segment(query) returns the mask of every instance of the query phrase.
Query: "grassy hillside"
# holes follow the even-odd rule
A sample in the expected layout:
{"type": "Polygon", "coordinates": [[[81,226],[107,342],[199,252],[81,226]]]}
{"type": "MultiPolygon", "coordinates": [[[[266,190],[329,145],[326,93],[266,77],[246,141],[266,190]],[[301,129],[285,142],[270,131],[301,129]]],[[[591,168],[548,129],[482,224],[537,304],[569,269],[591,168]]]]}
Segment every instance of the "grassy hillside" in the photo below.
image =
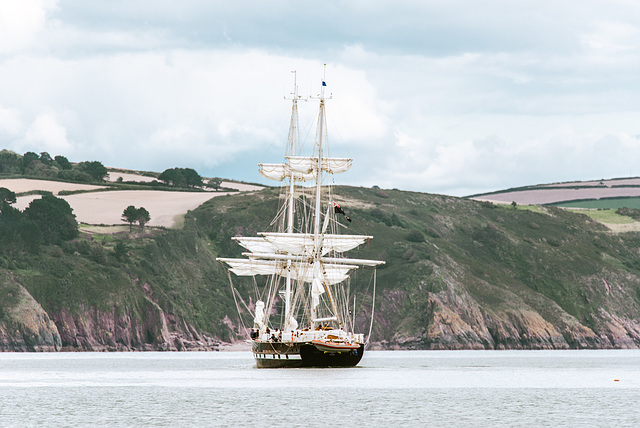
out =
{"type": "MultiPolygon", "coordinates": [[[[342,206],[354,220],[348,232],[375,235],[371,243],[351,253],[357,257],[384,259],[388,263],[378,271],[379,294],[379,315],[374,340],[393,342],[403,335],[414,335],[434,322],[433,298],[445,299],[447,305],[459,303],[501,320],[529,311],[539,314],[542,319],[566,332],[582,326],[598,333],[608,321],[603,319],[602,312],[626,319],[636,319],[640,305],[639,250],[640,238],[637,234],[613,235],[602,225],[586,216],[549,207],[537,212],[443,196],[397,191],[342,187],[335,190],[342,206]]],[[[257,198],[252,196],[228,197],[210,201],[197,212],[197,219],[208,219],[213,252],[227,256],[238,256],[242,249],[229,241],[234,234],[250,235],[265,228],[268,219],[264,213],[273,213],[276,205],[273,192],[265,191],[257,198]]],[[[355,285],[363,290],[368,287],[368,280],[364,278],[355,285]]]]}
{"type": "MultiPolygon", "coordinates": [[[[606,227],[584,215],[550,207],[528,210],[445,196],[390,190],[341,187],[335,189],[335,197],[353,220],[345,233],[374,235],[374,239],[348,255],[387,261],[377,272],[376,315],[372,340],[381,346],[407,348],[502,348],[635,347],[640,346],[640,234],[612,234],[606,227]]],[[[49,247],[36,256],[17,253],[0,258],[0,267],[26,289],[58,325],[64,346],[85,346],[82,337],[93,328],[92,344],[107,343],[106,349],[137,348],[178,339],[200,341],[207,337],[227,341],[243,338],[225,267],[215,261],[215,257],[239,257],[243,250],[230,237],[266,231],[278,205],[278,192],[270,188],[260,192],[216,197],[186,215],[183,229],[158,231],[144,237],[130,237],[126,234],[110,238],[85,236],[59,247],[49,247]],[[71,318],[76,327],[66,328],[71,318]]],[[[362,332],[368,327],[372,289],[369,272],[355,273],[352,284],[360,293],[358,323],[362,332]]],[[[233,280],[243,293],[253,289],[252,279],[233,280]]]]}

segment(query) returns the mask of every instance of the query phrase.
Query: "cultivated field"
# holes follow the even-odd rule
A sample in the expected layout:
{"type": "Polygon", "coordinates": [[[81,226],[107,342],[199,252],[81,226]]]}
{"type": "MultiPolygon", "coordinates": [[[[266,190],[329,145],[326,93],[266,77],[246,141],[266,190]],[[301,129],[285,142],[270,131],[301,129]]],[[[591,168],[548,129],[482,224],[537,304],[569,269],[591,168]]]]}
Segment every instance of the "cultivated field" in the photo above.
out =
{"type": "Polygon", "coordinates": [[[236,189],[240,191],[253,191],[260,190],[264,188],[264,186],[241,183],[224,181],[221,183],[221,187],[225,188],[236,189]]]}
{"type": "Polygon", "coordinates": [[[144,207],[149,211],[151,219],[148,225],[170,227],[175,225],[188,210],[192,210],[213,197],[228,194],[228,193],[216,193],[204,192],[200,193],[190,192],[155,191],[110,191],[112,192],[88,193],[76,194],[63,197],[73,208],[78,220],[90,224],[122,224],[121,217],[124,210],[127,206],[144,207]]]}
{"type": "MultiPolygon", "coordinates": [[[[149,177],[131,173],[127,173],[115,172],[111,171],[108,175],[107,180],[113,182],[117,182],[118,178],[122,178],[125,182],[129,181],[142,182],[152,182],[157,180],[153,177],[149,177]]],[[[259,190],[263,188],[263,186],[254,185],[234,182],[226,181],[221,182],[221,187],[232,189],[236,189],[240,191],[250,191],[259,190]]],[[[203,178],[205,184],[209,179],[203,178]]]]}
{"type": "MultiPolygon", "coordinates": [[[[95,225],[122,225],[121,215],[127,206],[143,207],[149,211],[151,219],[148,225],[153,226],[173,227],[180,225],[182,217],[188,210],[192,210],[213,197],[229,194],[233,192],[183,192],[143,190],[127,191],[107,191],[91,192],[104,187],[89,185],[25,179],[6,179],[0,181],[0,187],[5,187],[16,193],[22,193],[37,190],[49,191],[68,202],[72,208],[78,222],[95,225]],[[75,191],[80,190],[89,192],[70,195],[57,195],[62,190],[67,191],[75,191]]],[[[248,185],[239,183],[223,182],[222,187],[235,188],[241,191],[259,190],[260,186],[248,185]]],[[[33,200],[40,197],[39,195],[20,196],[14,206],[22,211],[33,200]]],[[[133,178],[122,178],[126,181],[133,181],[139,178],[143,180],[151,178],[127,173],[133,178]]],[[[115,181],[120,173],[110,178],[115,181]]]]}
{"type": "Polygon", "coordinates": [[[602,186],[604,187],[559,188],[549,187],[492,194],[476,196],[470,199],[482,201],[489,201],[494,203],[509,204],[515,201],[518,205],[534,205],[549,204],[566,201],[585,199],[594,199],[618,197],[640,197],[640,187],[625,187],[615,188],[602,186]]]}
{"type": "Polygon", "coordinates": [[[546,184],[537,187],[563,187],[578,186],[582,187],[587,186],[605,186],[609,187],[619,185],[631,185],[640,186],[640,178],[623,178],[619,179],[597,180],[590,181],[574,182],[569,182],[546,184]]]}
{"type": "Polygon", "coordinates": [[[0,179],[0,186],[8,189],[17,194],[36,190],[47,191],[57,195],[61,191],[72,191],[79,190],[83,191],[88,190],[92,190],[104,188],[104,186],[89,185],[40,180],[22,179],[0,179]]]}
{"type": "Polygon", "coordinates": [[[526,188],[474,196],[471,199],[499,204],[510,204],[514,202],[521,206],[530,206],[551,204],[584,214],[603,224],[615,233],[632,232],[640,232],[640,223],[629,217],[616,214],[616,209],[623,207],[640,209],[640,178],[625,178],[623,179],[597,180],[591,181],[544,184],[526,188]]]}
{"type": "Polygon", "coordinates": [[[108,181],[115,182],[120,178],[125,182],[129,181],[140,182],[150,182],[158,180],[152,177],[143,176],[138,174],[129,173],[125,173],[110,171],[106,178],[108,181]]]}
{"type": "Polygon", "coordinates": [[[473,196],[471,199],[482,201],[487,201],[500,204],[510,204],[514,202],[520,205],[533,205],[554,204],[561,202],[580,200],[596,200],[604,198],[631,198],[640,197],[640,178],[625,178],[576,182],[569,182],[545,184],[473,196]]]}
{"type": "MultiPolygon", "coordinates": [[[[147,225],[154,226],[172,227],[179,224],[181,218],[188,210],[192,210],[213,197],[230,194],[229,192],[184,192],[162,191],[109,191],[57,196],[67,201],[72,208],[78,222],[96,225],[119,225],[123,224],[121,217],[124,210],[128,205],[133,205],[137,208],[143,207],[149,211],[151,219],[147,225]]],[[[33,199],[41,197],[38,194],[29,196],[20,197],[15,205],[19,209],[24,209],[33,199]]]]}

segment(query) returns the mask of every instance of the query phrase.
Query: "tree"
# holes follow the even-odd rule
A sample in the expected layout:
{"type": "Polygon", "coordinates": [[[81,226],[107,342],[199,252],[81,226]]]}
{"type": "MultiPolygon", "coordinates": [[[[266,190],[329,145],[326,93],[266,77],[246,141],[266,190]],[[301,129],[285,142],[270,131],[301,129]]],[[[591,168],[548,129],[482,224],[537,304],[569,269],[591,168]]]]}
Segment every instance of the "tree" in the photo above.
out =
{"type": "Polygon", "coordinates": [[[114,248],[114,253],[115,257],[118,261],[122,262],[124,258],[128,255],[128,246],[122,241],[117,241],[114,248]]]}
{"type": "Polygon", "coordinates": [[[22,170],[22,161],[17,153],[4,149],[0,153],[0,172],[10,174],[19,174],[22,170]]]}
{"type": "Polygon", "coordinates": [[[81,162],[78,166],[80,170],[90,175],[94,181],[104,181],[104,177],[109,173],[106,167],[104,167],[102,163],[98,161],[84,161],[86,162],[81,162]]]}
{"type": "Polygon", "coordinates": [[[22,171],[24,172],[29,166],[33,161],[35,161],[39,160],[39,155],[33,152],[27,152],[23,155],[22,162],[22,171]]]}
{"type": "Polygon", "coordinates": [[[123,212],[122,217],[122,221],[127,221],[130,225],[130,234],[132,231],[132,226],[136,221],[139,225],[141,232],[144,232],[144,227],[150,220],[150,213],[143,207],[137,208],[133,205],[129,205],[123,212]]]}
{"type": "Polygon", "coordinates": [[[207,187],[214,189],[216,189],[216,190],[220,188],[222,180],[219,178],[211,178],[207,183],[207,187]]]}
{"type": "Polygon", "coordinates": [[[159,180],[164,182],[167,184],[177,187],[182,187],[186,186],[186,181],[184,177],[178,168],[170,168],[162,172],[158,177],[159,180]]]}
{"type": "Polygon", "coordinates": [[[164,171],[159,175],[158,179],[170,185],[177,187],[203,187],[202,177],[194,170],[190,168],[171,168],[164,171]]]}
{"type": "Polygon", "coordinates": [[[16,202],[17,201],[16,194],[8,189],[3,187],[0,187],[0,202],[5,202],[11,204],[16,202]]]}
{"type": "Polygon", "coordinates": [[[81,182],[92,182],[92,177],[85,172],[81,171],[77,169],[73,169],[71,170],[60,170],[57,175],[58,178],[65,180],[71,180],[81,182]]]}
{"type": "Polygon", "coordinates": [[[40,155],[39,159],[43,164],[47,166],[51,166],[53,162],[53,159],[48,152],[41,152],[40,155]]]}
{"type": "Polygon", "coordinates": [[[122,221],[128,222],[130,225],[130,233],[132,233],[132,226],[138,219],[138,211],[133,205],[129,205],[123,212],[122,217],[122,221]]]}
{"type": "Polygon", "coordinates": [[[182,168],[181,171],[186,183],[187,187],[202,187],[203,185],[202,177],[194,170],[190,168],[182,168]]]}
{"type": "Polygon", "coordinates": [[[15,194],[7,189],[0,187],[0,229],[0,251],[5,253],[13,251],[25,250],[33,253],[37,253],[42,243],[43,239],[40,225],[35,221],[28,219],[23,212],[22,212],[9,204],[15,201],[15,194]]]}
{"type": "Polygon", "coordinates": [[[33,200],[23,213],[27,219],[36,222],[39,226],[42,233],[42,239],[44,244],[48,244],[53,243],[58,244],[64,241],[72,239],[78,236],[78,225],[72,209],[65,199],[58,198],[49,193],[42,196],[42,198],[33,200]]]}
{"type": "Polygon", "coordinates": [[[64,156],[58,155],[56,156],[55,156],[54,160],[58,165],[61,170],[71,170],[72,166],[68,159],[64,156]]]}
{"type": "Polygon", "coordinates": [[[41,229],[37,223],[37,222],[23,218],[18,222],[16,223],[15,232],[16,240],[13,244],[14,246],[21,247],[32,253],[36,253],[38,252],[43,241],[43,235],[41,229]]]}
{"type": "Polygon", "coordinates": [[[25,170],[24,172],[26,176],[27,175],[41,177],[55,177],[59,171],[57,169],[52,167],[45,164],[40,160],[33,160],[25,170]]]}
{"type": "Polygon", "coordinates": [[[140,207],[137,211],[137,220],[140,227],[141,232],[144,232],[144,225],[150,221],[150,214],[144,207],[140,207]]]}

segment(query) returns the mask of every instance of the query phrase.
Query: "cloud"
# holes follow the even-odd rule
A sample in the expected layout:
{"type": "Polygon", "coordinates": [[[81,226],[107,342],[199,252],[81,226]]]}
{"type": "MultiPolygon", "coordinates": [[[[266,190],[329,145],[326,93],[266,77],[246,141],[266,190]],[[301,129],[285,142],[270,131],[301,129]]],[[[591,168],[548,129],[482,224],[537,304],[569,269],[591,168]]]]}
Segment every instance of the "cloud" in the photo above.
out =
{"type": "Polygon", "coordinates": [[[66,128],[59,123],[52,115],[44,113],[38,116],[26,131],[23,146],[25,151],[29,149],[40,152],[45,151],[53,153],[65,153],[69,151],[71,145],[67,138],[67,133],[66,128]]]}
{"type": "Polygon", "coordinates": [[[19,1],[6,1],[0,2],[0,55],[19,52],[30,47],[38,41],[38,36],[42,34],[44,28],[47,20],[47,15],[56,9],[57,4],[57,0],[21,0],[19,1]]]}
{"type": "Polygon", "coordinates": [[[587,51],[596,58],[601,60],[609,58],[622,57],[629,57],[635,54],[637,56],[637,43],[640,30],[637,25],[621,22],[605,22],[598,23],[596,28],[590,33],[582,35],[582,40],[587,51]]]}
{"type": "Polygon", "coordinates": [[[453,144],[445,144],[435,141],[425,141],[403,135],[396,135],[395,155],[387,156],[367,181],[367,185],[381,185],[385,187],[398,187],[409,190],[423,190],[427,187],[430,192],[450,194],[460,196],[506,188],[550,182],[617,177],[640,173],[640,169],[636,168],[633,159],[640,155],[640,138],[621,133],[578,133],[570,126],[564,125],[528,140],[507,142],[495,136],[480,140],[459,141],[453,144]],[[505,177],[511,177],[509,183],[505,187],[505,177]]]}
{"type": "MultiPolygon", "coordinates": [[[[342,2],[336,0],[301,2],[278,0],[272,3],[191,1],[131,1],[33,0],[0,4],[0,143],[3,147],[63,154],[74,160],[100,160],[111,166],[161,171],[174,166],[195,168],[202,173],[257,182],[255,162],[280,162],[285,149],[290,111],[291,71],[296,69],[301,96],[317,95],[323,77],[327,82],[327,113],[332,154],[356,158],[352,171],[337,178],[342,182],[462,195],[537,182],[625,175],[637,151],[640,117],[637,107],[640,34],[640,6],[633,2],[588,0],[578,8],[572,1],[526,2],[487,1],[481,6],[465,0],[450,1],[342,2]]],[[[301,133],[307,152],[313,147],[317,99],[300,103],[301,133]]]]}
{"type": "Polygon", "coordinates": [[[20,117],[20,113],[17,109],[13,108],[3,108],[0,104],[0,135],[4,135],[8,139],[14,138],[22,131],[23,127],[22,121],[20,117]]]}

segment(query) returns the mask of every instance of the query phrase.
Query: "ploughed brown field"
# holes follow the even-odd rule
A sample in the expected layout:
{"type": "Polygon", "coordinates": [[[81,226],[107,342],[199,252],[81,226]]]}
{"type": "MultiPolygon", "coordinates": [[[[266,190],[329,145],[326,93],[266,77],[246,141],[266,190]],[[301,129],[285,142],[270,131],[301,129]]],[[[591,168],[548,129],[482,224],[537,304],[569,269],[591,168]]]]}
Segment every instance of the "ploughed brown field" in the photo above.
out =
{"type": "MultiPolygon", "coordinates": [[[[78,222],[94,225],[125,225],[121,219],[123,211],[127,206],[144,207],[150,214],[151,219],[148,225],[153,226],[173,227],[180,224],[182,217],[187,211],[192,210],[213,197],[229,194],[231,192],[184,192],[144,190],[126,191],[91,191],[103,188],[103,186],[89,185],[26,179],[5,179],[0,181],[0,187],[4,187],[16,193],[22,193],[37,190],[48,191],[67,201],[72,208],[78,222]],[[67,191],[83,190],[89,192],[70,195],[58,195],[62,190],[67,191]]],[[[116,181],[120,175],[124,181],[150,181],[154,179],[134,174],[116,173],[111,172],[109,177],[110,181],[116,181]]],[[[229,182],[222,182],[222,187],[233,188],[243,191],[259,190],[260,186],[229,182]]],[[[32,200],[41,197],[39,195],[20,196],[14,206],[21,210],[27,207],[32,200]]]]}

